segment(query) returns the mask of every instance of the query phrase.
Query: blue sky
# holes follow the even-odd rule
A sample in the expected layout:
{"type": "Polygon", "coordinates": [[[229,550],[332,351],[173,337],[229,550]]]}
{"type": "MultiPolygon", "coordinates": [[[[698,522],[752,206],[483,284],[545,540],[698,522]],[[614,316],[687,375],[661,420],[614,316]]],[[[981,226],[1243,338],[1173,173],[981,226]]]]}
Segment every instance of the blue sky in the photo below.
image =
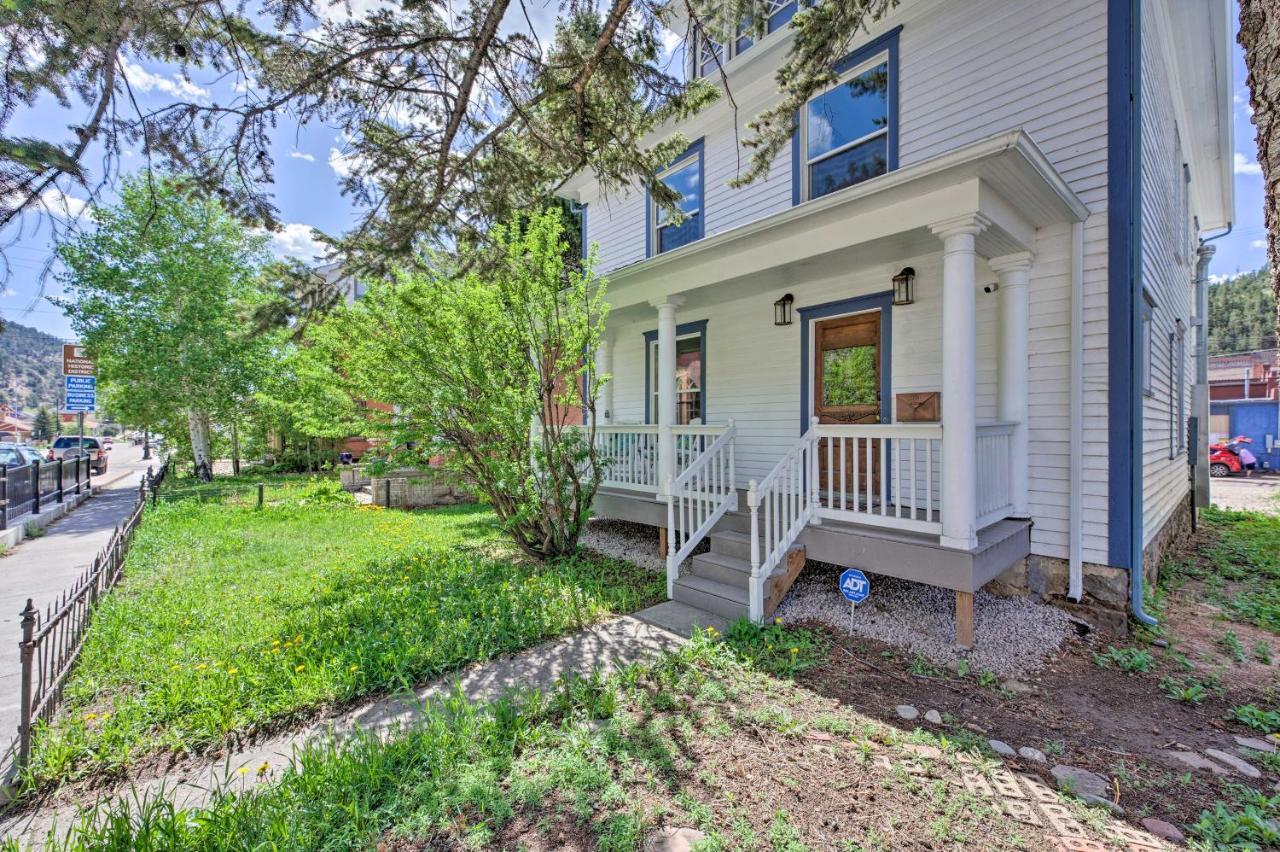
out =
{"type": "MultiPolygon", "coordinates": [[[[271,152],[275,162],[275,198],[285,230],[273,236],[272,247],[277,254],[311,259],[319,249],[310,236],[311,227],[338,234],[353,224],[358,213],[339,191],[339,178],[351,164],[344,155],[345,143],[334,128],[318,125],[300,127],[283,119],[271,152]]],[[[67,200],[50,196],[49,208],[57,222],[30,216],[0,234],[11,270],[6,283],[0,286],[0,315],[66,338],[71,334],[69,323],[61,311],[41,297],[41,271],[50,260],[51,232],[83,208],[84,189],[68,187],[67,200]]],[[[1242,50],[1233,44],[1236,224],[1232,234],[1216,242],[1218,249],[1210,273],[1218,277],[1256,269],[1265,263],[1262,190],[1262,179],[1256,153],[1254,129],[1250,121],[1242,50]]],[[[189,80],[176,67],[134,60],[126,70],[143,108],[162,105],[178,95],[225,103],[238,95],[229,81],[219,81],[212,72],[194,69],[189,80]]],[[[66,140],[68,125],[82,119],[88,108],[78,105],[70,112],[48,99],[14,117],[7,131],[12,135],[66,140]]],[[[533,3],[536,27],[542,32],[554,13],[555,0],[533,3]]],[[[120,168],[127,173],[139,167],[143,159],[135,152],[125,151],[120,168]]],[[[45,276],[44,296],[58,295],[59,288],[51,276],[45,276]]],[[[357,0],[351,4],[356,14],[378,0],[357,0]]],[[[101,148],[85,159],[90,168],[101,161],[101,148]]],[[[100,199],[112,199],[108,187],[98,194],[100,199]]],[[[336,13],[345,14],[340,3],[336,13]]]]}

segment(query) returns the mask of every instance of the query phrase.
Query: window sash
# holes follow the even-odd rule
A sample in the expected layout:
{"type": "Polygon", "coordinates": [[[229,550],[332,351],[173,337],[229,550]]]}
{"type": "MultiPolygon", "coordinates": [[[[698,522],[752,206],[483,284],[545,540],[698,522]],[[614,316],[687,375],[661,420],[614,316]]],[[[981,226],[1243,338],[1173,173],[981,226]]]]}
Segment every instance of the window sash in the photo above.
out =
{"type": "Polygon", "coordinates": [[[697,205],[689,210],[684,210],[684,220],[678,225],[669,220],[669,214],[657,202],[651,202],[652,211],[651,215],[655,241],[653,248],[653,255],[664,253],[662,234],[665,230],[672,227],[684,227],[691,222],[697,222],[702,212],[705,202],[705,193],[698,155],[694,154],[681,160],[659,174],[658,180],[664,183],[669,178],[689,168],[700,169],[697,173],[697,205]]]}
{"type": "MultiPolygon", "coordinates": [[[[804,167],[801,171],[801,199],[812,200],[811,171],[813,166],[883,136],[887,138],[893,117],[889,110],[890,106],[886,99],[886,126],[812,157],[808,155],[810,134],[808,108],[810,103],[882,64],[886,66],[886,74],[892,75],[892,66],[888,50],[884,50],[864,62],[841,74],[831,86],[815,95],[802,107],[799,134],[799,147],[804,158],[804,167]]],[[[891,91],[895,81],[889,76],[888,85],[891,91]]]]}
{"type": "MultiPolygon", "coordinates": [[[[680,389],[677,385],[676,398],[676,425],[684,425],[696,418],[700,419],[705,408],[703,395],[705,387],[705,365],[702,361],[702,352],[706,350],[702,332],[696,331],[676,336],[677,356],[679,355],[679,345],[681,341],[697,340],[700,365],[699,369],[703,372],[703,383],[696,388],[680,389]],[[687,410],[691,412],[691,417],[682,420],[681,413],[687,410]]],[[[652,340],[649,345],[648,355],[650,366],[650,422],[657,423],[659,419],[659,376],[658,341],[652,340]]]]}

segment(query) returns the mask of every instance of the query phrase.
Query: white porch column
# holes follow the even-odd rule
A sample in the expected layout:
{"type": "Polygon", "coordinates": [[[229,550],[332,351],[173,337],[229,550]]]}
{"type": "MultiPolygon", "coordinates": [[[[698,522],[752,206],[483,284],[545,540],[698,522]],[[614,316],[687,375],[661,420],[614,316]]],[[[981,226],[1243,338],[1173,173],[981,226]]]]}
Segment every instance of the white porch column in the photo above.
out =
{"type": "Polygon", "coordinates": [[[658,394],[656,420],[659,427],[659,446],[657,471],[659,495],[667,494],[668,483],[675,475],[675,443],[671,427],[675,424],[677,407],[676,392],[676,310],[684,301],[683,296],[667,296],[650,302],[658,310],[657,359],[657,390],[658,394]]]}
{"type": "Polygon", "coordinates": [[[1013,517],[1029,518],[1027,460],[1028,446],[1029,355],[1028,351],[1029,327],[1029,272],[1033,259],[1031,253],[1024,252],[991,259],[988,264],[999,277],[1000,325],[1000,356],[998,380],[998,419],[1016,424],[1011,439],[1010,453],[1011,457],[1009,484],[1013,517]]]}
{"type": "Polygon", "coordinates": [[[931,228],[944,242],[943,283],[942,410],[941,509],[942,534],[939,542],[946,547],[969,550],[976,546],[976,304],[975,239],[990,221],[975,213],[934,224],[931,228]]]}
{"type": "MultiPolygon", "coordinates": [[[[596,398],[596,425],[603,425],[613,423],[613,382],[605,379],[596,398]]],[[[611,354],[612,350],[612,340],[607,337],[602,337],[595,358],[595,373],[598,383],[602,377],[610,376],[612,372],[611,354]]]]}

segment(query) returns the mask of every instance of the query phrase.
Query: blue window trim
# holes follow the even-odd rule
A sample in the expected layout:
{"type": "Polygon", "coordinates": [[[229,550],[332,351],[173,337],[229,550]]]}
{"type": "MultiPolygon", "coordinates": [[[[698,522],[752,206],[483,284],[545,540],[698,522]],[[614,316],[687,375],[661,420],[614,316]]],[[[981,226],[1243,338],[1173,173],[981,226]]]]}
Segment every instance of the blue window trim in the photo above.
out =
{"type": "MultiPolygon", "coordinates": [[[[887,171],[892,172],[898,168],[899,126],[899,36],[903,26],[898,25],[848,54],[832,66],[836,74],[842,74],[882,52],[887,52],[889,83],[887,98],[888,124],[886,142],[887,171]]],[[[801,190],[802,186],[801,171],[804,165],[800,148],[800,131],[801,113],[796,113],[792,137],[792,206],[802,203],[801,190]]]]}
{"type": "MultiPolygon", "coordinates": [[[[664,171],[692,156],[697,156],[700,189],[702,197],[697,222],[698,234],[695,241],[702,239],[705,235],[705,230],[707,211],[707,191],[705,176],[704,138],[699,138],[691,143],[681,154],[671,160],[661,171],[664,171]]],[[[650,191],[646,187],[645,198],[645,220],[646,224],[645,253],[646,258],[654,256],[656,246],[654,228],[654,210],[650,191]]]]}
{"type": "MultiPolygon", "coordinates": [[[[708,382],[707,357],[707,319],[678,324],[676,330],[676,338],[698,332],[700,336],[700,356],[702,368],[702,386],[699,399],[699,416],[704,424],[707,423],[707,397],[708,382]]],[[[645,382],[644,423],[657,422],[650,419],[657,414],[651,411],[651,405],[653,390],[651,383],[653,367],[651,360],[653,345],[657,340],[658,330],[654,329],[644,333],[645,364],[645,382]]]]}
{"type": "Polygon", "coordinates": [[[767,33],[771,34],[785,27],[790,22],[797,12],[799,4],[796,0],[792,1],[769,16],[766,26],[767,33]]]}
{"type": "Polygon", "coordinates": [[[1142,369],[1140,348],[1142,315],[1141,236],[1141,90],[1140,0],[1108,0],[1108,351],[1109,361],[1108,388],[1108,563],[1118,567],[1141,570],[1143,545],[1141,522],[1143,515],[1142,480],[1142,369]]]}
{"type": "Polygon", "coordinates": [[[583,203],[577,206],[580,217],[581,239],[581,256],[584,261],[588,255],[588,233],[587,222],[588,210],[589,204],[583,203]]]}
{"type": "Polygon", "coordinates": [[[801,334],[801,384],[800,435],[809,429],[811,388],[810,381],[811,354],[810,349],[810,325],[812,321],[876,309],[880,309],[881,385],[881,421],[888,424],[892,419],[892,386],[891,381],[892,333],[892,312],[893,294],[891,290],[867,295],[800,308],[801,334]]]}

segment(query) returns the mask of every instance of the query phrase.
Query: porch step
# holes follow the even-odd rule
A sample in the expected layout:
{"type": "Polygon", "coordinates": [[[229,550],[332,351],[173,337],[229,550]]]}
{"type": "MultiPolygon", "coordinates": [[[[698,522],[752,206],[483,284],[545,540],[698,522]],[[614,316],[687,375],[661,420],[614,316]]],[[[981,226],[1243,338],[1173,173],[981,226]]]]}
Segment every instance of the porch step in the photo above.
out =
{"type": "Polygon", "coordinates": [[[690,573],[723,584],[747,589],[752,567],[747,559],[717,551],[714,541],[711,552],[694,555],[690,561],[690,573]]]}
{"type": "Polygon", "coordinates": [[[693,574],[688,574],[679,578],[675,583],[673,599],[677,601],[731,620],[748,616],[748,592],[745,585],[739,586],[722,583],[706,577],[693,574]]]}
{"type": "Polygon", "coordinates": [[[717,530],[709,535],[712,553],[720,554],[737,558],[745,561],[750,559],[750,550],[751,538],[749,532],[730,530],[717,530]]]}

